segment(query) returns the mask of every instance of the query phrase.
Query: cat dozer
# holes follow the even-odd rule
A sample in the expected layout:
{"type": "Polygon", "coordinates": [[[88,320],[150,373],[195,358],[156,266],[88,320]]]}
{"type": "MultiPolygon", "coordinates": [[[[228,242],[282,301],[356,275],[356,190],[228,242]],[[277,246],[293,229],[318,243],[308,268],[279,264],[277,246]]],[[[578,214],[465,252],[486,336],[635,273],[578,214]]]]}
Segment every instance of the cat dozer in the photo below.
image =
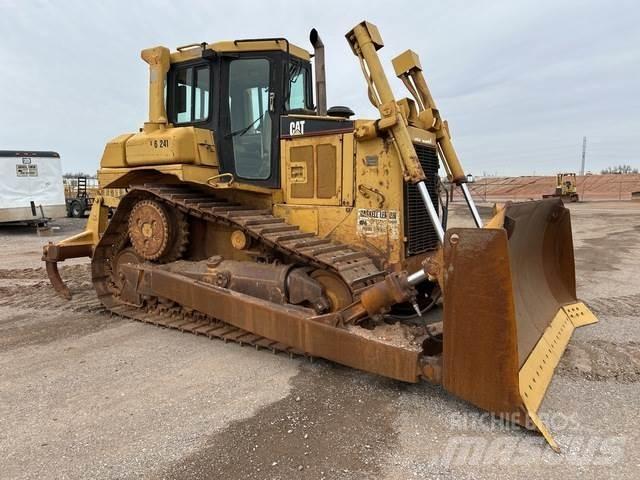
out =
{"type": "Polygon", "coordinates": [[[550,194],[544,194],[541,198],[550,198],[555,197],[560,198],[564,201],[575,202],[579,202],[579,195],[577,192],[577,188],[576,173],[570,172],[572,173],[556,173],[556,185],[554,193],[550,194]]]}
{"type": "Polygon", "coordinates": [[[96,197],[85,232],[43,249],[50,281],[64,297],[72,295],[59,276],[57,263],[70,257],[90,256],[94,288],[106,308],[120,316],[264,349],[322,358],[405,382],[430,381],[481,408],[542,433],[551,445],[558,448],[536,413],[574,328],[597,320],[577,298],[570,217],[559,198],[506,205],[484,224],[465,183],[467,178],[454,149],[448,127],[436,107],[415,52],[407,50],[393,60],[393,67],[412,98],[395,99],[377,53],[384,45],[377,27],[363,21],[345,35],[362,68],[370,100],[380,113],[377,119],[353,119],[349,107],[327,107],[323,42],[315,30],[311,31],[312,54],[280,37],[186,45],[173,52],[161,46],[142,51],[142,57],[150,67],[149,118],[139,132],[120,135],[107,143],[98,173],[101,187],[127,189],[111,219],[102,200],[96,197]],[[465,197],[475,228],[446,228],[447,210],[439,168],[465,197]],[[315,83],[312,79],[311,57],[315,64],[315,83]]]}

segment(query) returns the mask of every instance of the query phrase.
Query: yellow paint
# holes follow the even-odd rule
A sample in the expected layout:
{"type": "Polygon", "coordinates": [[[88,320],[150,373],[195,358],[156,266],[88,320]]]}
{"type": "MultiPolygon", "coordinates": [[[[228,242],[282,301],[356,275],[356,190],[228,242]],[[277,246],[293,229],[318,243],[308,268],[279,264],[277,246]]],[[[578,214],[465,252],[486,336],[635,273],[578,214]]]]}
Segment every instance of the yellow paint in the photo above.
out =
{"type": "Polygon", "coordinates": [[[551,381],[555,370],[567,346],[575,328],[597,322],[597,317],[581,302],[561,307],[546,329],[519,372],[519,388],[521,397],[531,419],[555,451],[559,449],[546,427],[537,415],[538,410],[551,381]]]}
{"type": "MultiPolygon", "coordinates": [[[[204,48],[220,53],[234,53],[256,51],[288,51],[293,56],[307,61],[311,58],[311,54],[306,50],[291,43],[287,44],[284,40],[277,41],[271,40],[256,40],[245,42],[223,41],[206,44],[204,48]]],[[[202,54],[203,49],[201,44],[195,44],[188,48],[179,47],[181,50],[171,53],[171,63],[175,63],[200,58],[202,54]]]]}
{"type": "Polygon", "coordinates": [[[111,140],[106,144],[100,164],[102,168],[112,168],[125,167],[127,166],[126,159],[126,148],[125,148],[127,140],[134,135],[130,133],[119,135],[119,136],[111,140]]]}
{"type": "Polygon", "coordinates": [[[309,205],[341,205],[342,201],[341,191],[342,187],[343,151],[343,135],[319,135],[310,137],[294,138],[281,141],[281,155],[284,160],[284,170],[282,176],[282,182],[285,195],[285,203],[291,203],[309,205]],[[320,198],[318,186],[322,175],[333,175],[333,172],[327,171],[327,165],[321,165],[319,151],[326,146],[333,147],[335,152],[335,195],[328,198],[320,198]],[[307,183],[310,196],[303,197],[294,193],[304,190],[307,183]],[[292,150],[297,152],[296,161],[293,161],[291,154],[292,150]]]}
{"type": "MultiPolygon", "coordinates": [[[[149,98],[149,120],[139,132],[120,135],[106,145],[99,172],[100,186],[107,189],[125,188],[131,185],[156,181],[180,181],[207,186],[218,196],[250,205],[271,206],[275,213],[306,230],[363,248],[383,259],[388,265],[399,265],[406,260],[404,236],[404,179],[421,177],[411,143],[436,146],[436,131],[424,123],[415,100],[407,99],[395,100],[375,52],[384,45],[376,25],[364,22],[347,36],[355,54],[363,58],[372,69],[370,82],[381,96],[377,106],[380,113],[380,120],[356,120],[354,132],[296,137],[280,141],[281,189],[268,189],[244,183],[240,179],[222,178],[219,169],[218,151],[211,131],[192,127],[176,127],[168,123],[161,79],[170,64],[200,58],[204,48],[220,53],[236,53],[254,51],[288,51],[296,57],[309,62],[310,58],[308,51],[282,41],[266,40],[187,45],[172,53],[163,47],[155,47],[141,52],[150,69],[149,98]],[[357,228],[358,210],[398,212],[399,222],[382,235],[384,228],[371,229],[357,228]],[[301,147],[311,155],[309,159],[300,159],[301,147]],[[296,162],[292,160],[291,151],[297,148],[296,162]],[[362,41],[372,42],[363,47],[362,41]]],[[[420,62],[415,54],[407,54],[404,70],[420,62]]],[[[118,196],[108,195],[108,205],[116,204],[118,196]]],[[[297,115],[301,118],[315,119],[319,116],[297,115]]],[[[327,121],[340,121],[334,117],[322,117],[327,121]]]]}
{"type": "Polygon", "coordinates": [[[149,66],[150,73],[149,94],[149,117],[143,128],[144,132],[151,132],[155,130],[164,128],[168,123],[168,119],[164,101],[165,79],[170,67],[170,50],[165,47],[159,46],[146,49],[141,52],[141,57],[149,66]]]}
{"type": "Polygon", "coordinates": [[[105,205],[102,196],[97,196],[94,200],[92,206],[84,231],[80,233],[59,242],[58,245],[63,246],[90,245],[93,247],[97,244],[108,223],[108,206],[105,205]]]}
{"type": "Polygon", "coordinates": [[[575,328],[595,323],[599,320],[597,318],[583,302],[578,302],[573,304],[563,307],[563,309],[570,318],[575,328]]]}
{"type": "Polygon", "coordinates": [[[212,136],[212,132],[192,127],[173,127],[146,132],[139,132],[126,140],[126,165],[133,167],[147,165],[156,165],[182,163],[203,164],[217,167],[217,160],[212,136]]]}
{"type": "MultiPolygon", "coordinates": [[[[98,172],[98,177],[99,183],[102,188],[125,188],[131,185],[140,184],[135,179],[150,172],[154,172],[167,175],[171,175],[180,180],[196,183],[207,184],[207,181],[217,169],[210,167],[206,167],[184,164],[169,164],[165,165],[146,166],[131,168],[101,168],[98,172]]],[[[145,179],[140,181],[145,184],[145,179]]]]}
{"type": "MultiPolygon", "coordinates": [[[[414,148],[415,144],[437,146],[442,155],[444,169],[451,180],[459,183],[467,180],[453,146],[447,122],[442,119],[425,81],[418,56],[410,50],[394,59],[395,70],[413,98],[395,99],[377,52],[384,44],[376,26],[363,21],[347,34],[347,40],[361,64],[369,90],[370,101],[379,112],[379,119],[355,121],[354,132],[298,137],[280,140],[281,189],[269,189],[248,184],[219,171],[220,162],[212,131],[192,127],[175,127],[168,122],[164,100],[164,78],[170,64],[201,58],[204,48],[223,54],[255,51],[288,51],[295,57],[307,61],[311,58],[307,51],[284,41],[266,40],[189,45],[170,53],[164,46],[143,50],[142,57],[150,66],[149,101],[149,120],[138,133],[128,133],[114,138],[105,147],[99,172],[99,182],[104,191],[152,182],[179,181],[206,187],[216,196],[255,208],[272,209],[274,214],[308,232],[361,248],[378,257],[386,268],[416,271],[423,256],[407,257],[405,249],[405,209],[404,200],[405,182],[417,182],[425,178],[414,148]],[[358,225],[358,210],[398,212],[399,225],[393,229],[380,228],[372,235],[358,225]],[[317,159],[318,146],[329,146],[335,150],[335,172],[321,180],[326,199],[319,195],[318,180],[325,172],[317,159]],[[311,152],[306,159],[292,161],[292,149],[302,147],[311,152]],[[297,188],[306,183],[307,189],[297,188]],[[335,180],[335,191],[330,187],[335,180]]],[[[554,371],[576,327],[598,321],[583,303],[576,303],[560,309],[539,340],[519,372],[520,394],[529,416],[554,449],[559,448],[537,413],[554,371]]],[[[85,231],[64,241],[62,245],[96,244],[106,225],[108,206],[117,202],[117,194],[96,198],[85,231]]],[[[247,255],[233,248],[230,227],[214,226],[202,243],[214,253],[242,259],[247,255]]],[[[503,228],[505,211],[501,209],[486,228],[503,228]]],[[[333,118],[299,115],[299,118],[337,120],[333,118]]],[[[237,240],[236,248],[244,242],[237,240]]]]}
{"type": "Polygon", "coordinates": [[[318,235],[320,233],[319,214],[319,208],[315,206],[306,206],[282,204],[276,204],[274,207],[274,215],[281,217],[288,223],[299,226],[301,231],[318,235]]]}

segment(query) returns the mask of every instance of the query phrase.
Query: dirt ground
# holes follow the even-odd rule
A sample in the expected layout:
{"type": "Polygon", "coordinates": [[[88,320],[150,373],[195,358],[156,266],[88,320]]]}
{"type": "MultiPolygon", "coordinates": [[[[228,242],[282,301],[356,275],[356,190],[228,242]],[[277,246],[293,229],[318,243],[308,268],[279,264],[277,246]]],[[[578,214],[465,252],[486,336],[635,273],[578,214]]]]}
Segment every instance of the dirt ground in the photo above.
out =
{"type": "Polygon", "coordinates": [[[637,478],[640,470],[639,404],[640,398],[640,202],[603,202],[572,205],[579,296],[594,310],[601,322],[575,332],[540,410],[562,448],[560,455],[550,451],[538,435],[494,421],[482,412],[428,384],[409,385],[369,375],[320,360],[311,362],[172,331],[109,316],[94,297],[86,261],[67,262],[62,272],[75,294],[69,303],[53,295],[40,262],[41,244],[80,231],[84,221],[63,219],[48,239],[25,229],[0,229],[0,478],[101,478],[304,479],[511,478],[637,478]]]}

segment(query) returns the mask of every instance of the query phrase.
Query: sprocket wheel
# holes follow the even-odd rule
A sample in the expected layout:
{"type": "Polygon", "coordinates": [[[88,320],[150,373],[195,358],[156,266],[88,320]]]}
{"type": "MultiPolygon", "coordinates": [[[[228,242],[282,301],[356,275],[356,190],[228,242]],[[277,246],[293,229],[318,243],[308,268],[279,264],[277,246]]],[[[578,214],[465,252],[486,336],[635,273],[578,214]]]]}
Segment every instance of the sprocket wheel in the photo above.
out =
{"type": "Polygon", "coordinates": [[[131,244],[137,254],[145,260],[166,262],[175,260],[181,257],[187,247],[189,229],[184,215],[180,212],[170,210],[160,203],[154,200],[141,200],[134,205],[129,216],[128,227],[128,233],[131,244]]]}

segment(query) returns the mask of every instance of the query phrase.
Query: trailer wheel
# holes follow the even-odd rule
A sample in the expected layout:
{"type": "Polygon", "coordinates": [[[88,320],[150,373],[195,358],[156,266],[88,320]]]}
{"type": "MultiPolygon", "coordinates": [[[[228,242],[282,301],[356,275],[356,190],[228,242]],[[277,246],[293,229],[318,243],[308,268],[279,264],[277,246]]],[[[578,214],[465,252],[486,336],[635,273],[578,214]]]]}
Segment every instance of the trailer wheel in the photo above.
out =
{"type": "Polygon", "coordinates": [[[69,208],[70,216],[74,218],[80,218],[82,217],[84,213],[84,209],[80,201],[76,200],[73,200],[69,208]]]}

